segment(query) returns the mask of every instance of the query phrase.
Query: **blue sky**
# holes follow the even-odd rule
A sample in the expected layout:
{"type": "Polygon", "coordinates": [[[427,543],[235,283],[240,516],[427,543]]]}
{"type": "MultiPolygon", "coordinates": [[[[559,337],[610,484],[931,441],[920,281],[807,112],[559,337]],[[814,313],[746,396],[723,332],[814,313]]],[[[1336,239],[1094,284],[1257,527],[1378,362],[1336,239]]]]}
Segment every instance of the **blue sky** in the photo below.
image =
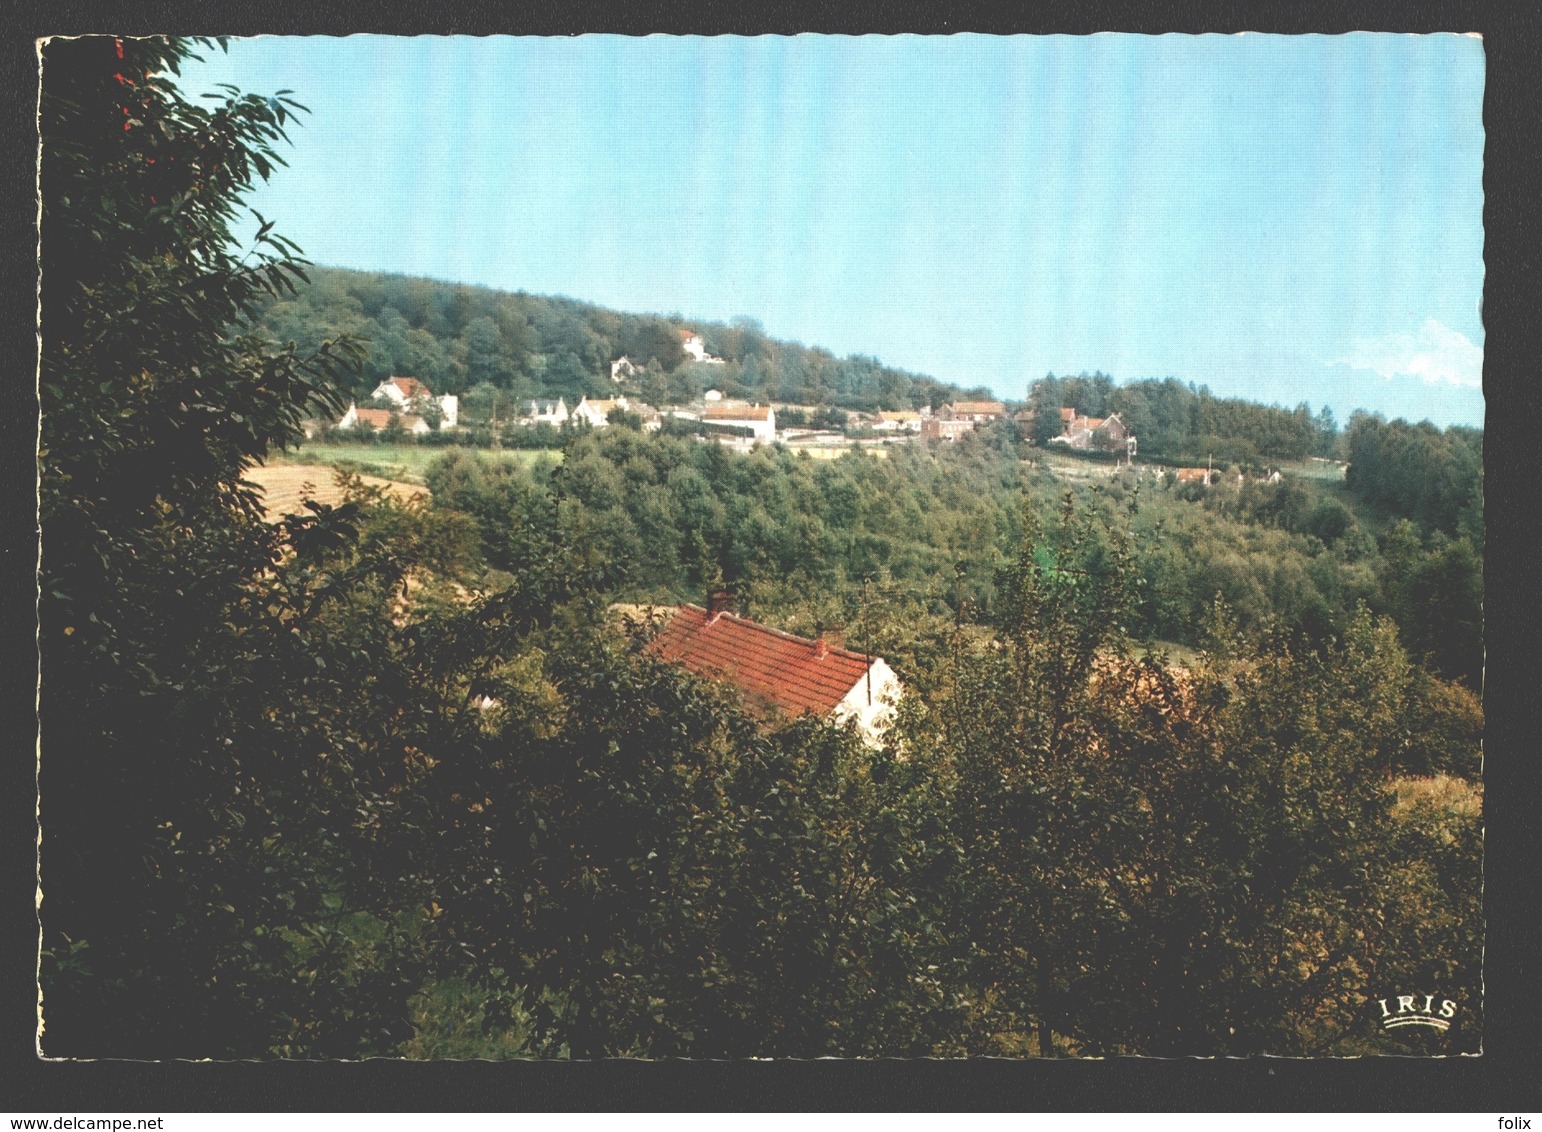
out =
{"type": "Polygon", "coordinates": [[[1020,398],[1039,376],[1101,370],[1119,380],[1171,376],[1263,402],[1329,404],[1342,422],[1355,407],[1442,424],[1482,424],[1482,46],[1475,37],[1359,33],[1348,36],[843,37],[287,38],[240,39],[184,74],[188,95],[225,81],[262,95],[286,87],[311,108],[282,172],[251,201],[316,262],[574,297],[618,309],[721,320],[750,315],[771,334],[1020,398]]]}

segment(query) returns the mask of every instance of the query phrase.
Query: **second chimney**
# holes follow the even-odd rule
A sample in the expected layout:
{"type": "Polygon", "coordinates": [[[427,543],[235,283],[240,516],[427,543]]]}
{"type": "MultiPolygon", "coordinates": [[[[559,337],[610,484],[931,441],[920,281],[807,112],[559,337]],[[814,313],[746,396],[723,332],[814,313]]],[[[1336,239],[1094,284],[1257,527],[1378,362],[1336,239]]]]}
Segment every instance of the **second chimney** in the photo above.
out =
{"type": "Polygon", "coordinates": [[[709,616],[725,612],[732,614],[734,610],[734,597],[732,591],[725,589],[713,589],[708,592],[706,610],[709,616]]]}

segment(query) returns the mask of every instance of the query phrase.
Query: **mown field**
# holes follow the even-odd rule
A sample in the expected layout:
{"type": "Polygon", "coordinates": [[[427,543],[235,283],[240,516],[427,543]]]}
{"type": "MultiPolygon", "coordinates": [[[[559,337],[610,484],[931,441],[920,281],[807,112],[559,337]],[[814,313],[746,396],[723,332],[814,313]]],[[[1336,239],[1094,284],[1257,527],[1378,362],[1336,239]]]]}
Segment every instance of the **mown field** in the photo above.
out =
{"type": "MultiPolygon", "coordinates": [[[[319,503],[335,505],[343,500],[344,491],[336,481],[336,467],[319,463],[300,464],[284,462],[251,469],[246,476],[262,488],[265,510],[270,518],[301,511],[301,499],[312,499],[319,503]]],[[[381,487],[402,500],[415,495],[427,496],[427,488],[368,474],[360,477],[366,485],[381,487]]]]}
{"type": "MultiPolygon", "coordinates": [[[[325,465],[408,484],[423,485],[426,469],[436,460],[453,448],[408,444],[348,444],[307,442],[294,451],[270,454],[269,464],[280,466],[290,464],[325,465]]],[[[559,463],[562,458],[561,451],[510,449],[476,449],[477,453],[483,460],[503,460],[528,466],[541,459],[559,463]]]]}

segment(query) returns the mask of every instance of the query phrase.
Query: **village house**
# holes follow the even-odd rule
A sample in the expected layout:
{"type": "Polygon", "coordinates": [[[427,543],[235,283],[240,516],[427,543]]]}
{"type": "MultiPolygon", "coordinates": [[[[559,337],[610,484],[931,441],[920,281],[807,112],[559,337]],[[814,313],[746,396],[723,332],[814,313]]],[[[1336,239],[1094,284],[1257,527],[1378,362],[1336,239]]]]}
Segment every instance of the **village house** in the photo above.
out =
{"type": "Polygon", "coordinates": [[[662,414],[656,407],[640,402],[632,402],[627,411],[641,417],[643,431],[648,432],[659,431],[662,427],[662,414]]]}
{"type": "Polygon", "coordinates": [[[1052,437],[1050,443],[1061,444],[1078,451],[1123,451],[1133,459],[1136,445],[1135,438],[1117,414],[1104,418],[1078,416],[1075,411],[1062,408],[1061,413],[1066,429],[1060,436],[1052,437]]]}
{"type": "Polygon", "coordinates": [[[611,362],[611,374],[612,380],[618,383],[628,378],[643,374],[647,364],[625,355],[611,362]]]}
{"type": "Polygon", "coordinates": [[[1005,403],[997,401],[960,401],[944,405],[928,418],[923,416],[918,431],[923,438],[931,439],[956,440],[962,435],[975,429],[979,424],[992,422],[1006,415],[1005,403]]]}
{"type": "Polygon", "coordinates": [[[526,400],[520,404],[520,423],[529,426],[545,423],[559,428],[570,419],[570,413],[562,397],[554,400],[546,399],[526,400]]]}
{"type": "Polygon", "coordinates": [[[971,420],[956,420],[944,417],[939,413],[921,422],[920,435],[923,439],[957,440],[961,436],[974,430],[976,424],[971,420]]]}
{"type": "Polygon", "coordinates": [[[751,429],[755,441],[768,444],[774,442],[776,433],[775,411],[769,406],[716,403],[707,405],[701,418],[705,423],[751,429]]]}
{"type": "Polygon", "coordinates": [[[868,743],[878,743],[904,688],[885,659],[854,652],[824,638],[810,639],[788,634],[734,614],[728,594],[713,592],[706,608],[688,604],[668,612],[664,626],[648,647],[656,655],[700,677],[726,682],[740,689],[746,708],[768,722],[813,715],[841,722],[854,721],[868,743]]]}
{"type": "Polygon", "coordinates": [[[596,429],[607,428],[610,413],[617,408],[625,410],[628,405],[625,396],[614,399],[590,399],[584,396],[572,412],[572,420],[576,423],[585,423],[596,429]]]}
{"type": "Polygon", "coordinates": [[[923,418],[921,412],[914,410],[898,410],[894,411],[880,410],[872,426],[875,431],[892,432],[904,431],[918,433],[922,430],[923,418]]]}
{"type": "Polygon", "coordinates": [[[597,430],[608,427],[610,414],[617,409],[640,416],[645,431],[655,431],[661,428],[662,418],[657,408],[640,402],[633,402],[623,395],[613,399],[595,399],[583,398],[572,414],[572,421],[586,423],[597,430]]]}
{"type": "Polygon", "coordinates": [[[682,348],[689,358],[697,362],[709,364],[725,364],[724,360],[710,355],[705,351],[704,342],[700,335],[690,330],[680,330],[682,348]]]}
{"type": "Polygon", "coordinates": [[[421,415],[430,404],[437,408],[441,418],[439,427],[443,429],[458,427],[458,396],[451,394],[436,397],[423,382],[414,377],[391,376],[372,392],[372,398],[391,401],[398,407],[421,415]]]}
{"type": "Polygon", "coordinates": [[[351,401],[349,408],[335,426],[344,430],[367,429],[378,432],[388,429],[394,417],[402,429],[409,434],[420,435],[434,430],[422,417],[412,413],[399,413],[390,409],[359,408],[351,401]]]}
{"type": "Polygon", "coordinates": [[[966,421],[976,424],[987,423],[1002,418],[1006,413],[1005,404],[999,401],[960,401],[945,405],[940,409],[938,415],[947,420],[966,421]]]}

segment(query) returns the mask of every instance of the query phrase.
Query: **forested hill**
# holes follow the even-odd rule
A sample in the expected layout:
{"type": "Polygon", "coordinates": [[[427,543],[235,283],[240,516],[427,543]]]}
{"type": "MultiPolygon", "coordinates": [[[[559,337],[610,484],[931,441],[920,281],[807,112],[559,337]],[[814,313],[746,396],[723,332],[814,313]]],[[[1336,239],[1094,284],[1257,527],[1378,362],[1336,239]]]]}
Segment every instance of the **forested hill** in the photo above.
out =
{"type": "MultiPolygon", "coordinates": [[[[280,343],[294,341],[304,354],[347,332],[366,343],[367,351],[353,394],[362,401],[388,375],[415,375],[435,391],[469,395],[463,408],[475,419],[498,389],[515,399],[609,397],[617,388],[610,376],[612,361],[626,356],[645,368],[628,378],[624,390],[653,405],[683,404],[716,387],[729,397],[869,411],[935,407],[957,399],[1011,398],[1020,390],[1037,414],[1032,439],[1042,443],[1061,430],[1060,406],[1097,418],[1117,413],[1139,440],[1141,456],[1174,462],[1254,465],[1261,461],[1348,456],[1344,434],[1327,406],[1315,412],[1305,403],[1289,408],[1212,395],[1207,388],[1171,378],[1133,380],[1120,385],[1103,373],[1030,379],[1018,374],[984,374],[985,384],[966,388],[884,365],[872,356],[835,357],[829,350],[769,338],[752,318],[725,323],[615,311],[573,299],[337,268],[312,268],[295,294],[269,301],[259,312],[259,327],[280,343]],[[695,361],[683,348],[682,331],[700,335],[705,354],[723,363],[695,361]]],[[[1468,448],[1480,445],[1478,430],[1447,430],[1468,448]]]]}
{"type": "Polygon", "coordinates": [[[509,391],[515,398],[611,396],[610,364],[624,355],[647,367],[635,380],[636,391],[652,404],[684,403],[715,387],[730,396],[867,410],[917,408],[965,397],[990,397],[986,388],[965,389],[884,365],[871,356],[836,357],[827,350],[770,339],[753,319],[735,319],[731,324],[619,312],[564,297],[541,296],[409,277],[331,268],[311,268],[311,284],[263,309],[261,326],[281,342],[294,341],[304,350],[346,332],[369,341],[358,393],[364,396],[388,375],[415,375],[437,392],[466,393],[484,385],[509,391]],[[681,330],[701,335],[706,353],[725,364],[696,362],[682,349],[681,330]]]}

